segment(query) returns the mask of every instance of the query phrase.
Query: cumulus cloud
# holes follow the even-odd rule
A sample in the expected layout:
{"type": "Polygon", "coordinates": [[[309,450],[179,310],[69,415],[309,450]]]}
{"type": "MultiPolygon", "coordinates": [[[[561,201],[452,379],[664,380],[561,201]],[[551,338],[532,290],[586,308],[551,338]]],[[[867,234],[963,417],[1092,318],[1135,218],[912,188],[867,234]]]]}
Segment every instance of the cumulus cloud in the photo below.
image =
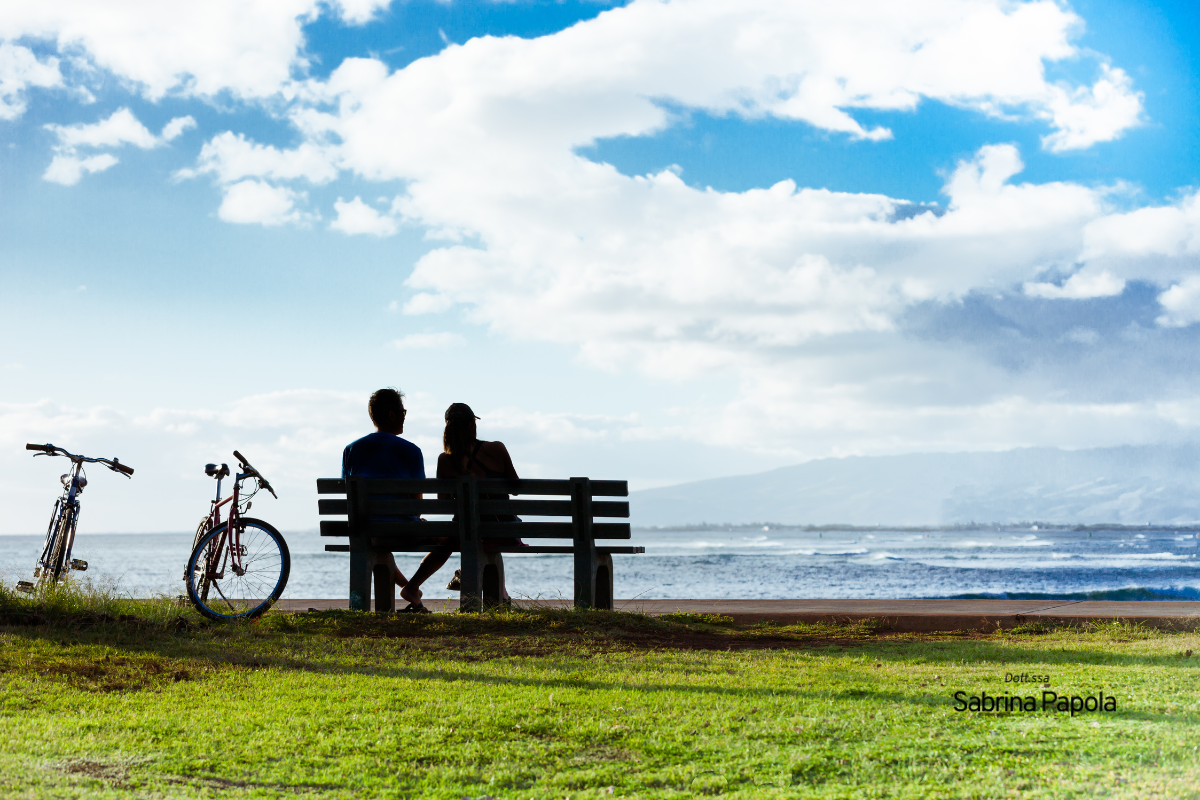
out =
{"type": "Polygon", "coordinates": [[[218,217],[223,221],[239,224],[260,224],[267,227],[307,222],[315,217],[311,214],[296,209],[296,202],[306,200],[306,193],[295,191],[287,187],[277,187],[258,180],[245,180],[226,187],[223,200],[218,210],[218,217]]]}
{"type": "Polygon", "coordinates": [[[318,185],[332,181],[338,173],[334,160],[335,154],[330,147],[315,143],[306,142],[291,150],[282,150],[248,141],[244,135],[227,131],[214,137],[203,146],[195,169],[179,170],[177,177],[188,178],[203,174],[212,174],[220,183],[231,183],[247,178],[270,178],[276,180],[304,179],[318,185]]]}
{"type": "Polygon", "coordinates": [[[340,196],[334,205],[337,217],[330,225],[331,229],[340,231],[349,235],[366,234],[382,237],[390,236],[396,233],[398,226],[394,218],[384,214],[363,202],[357,195],[352,201],[345,202],[340,196]]]}
{"type": "Polygon", "coordinates": [[[161,139],[166,142],[172,141],[180,136],[186,131],[196,127],[196,121],[191,115],[181,117],[177,117],[170,120],[163,128],[161,134],[161,139]]]}
{"type": "Polygon", "coordinates": [[[1093,272],[1086,270],[1082,270],[1067,279],[1061,286],[1044,282],[1029,282],[1024,285],[1025,293],[1030,296],[1051,299],[1085,299],[1118,295],[1125,290],[1125,281],[1114,276],[1106,271],[1093,272]]]}
{"type": "Polygon", "coordinates": [[[1103,75],[1093,86],[1069,88],[1060,86],[1049,87],[1044,115],[1053,121],[1056,130],[1042,139],[1044,146],[1054,152],[1087,148],[1098,142],[1110,141],[1117,138],[1126,130],[1139,124],[1142,114],[1143,93],[1132,91],[1132,81],[1124,71],[1102,65],[1103,75]]]}
{"type": "Polygon", "coordinates": [[[106,119],[93,124],[79,124],[68,126],[49,124],[44,127],[56,135],[60,147],[68,148],[87,147],[115,147],[127,144],[144,149],[152,148],[161,144],[161,140],[149,131],[132,113],[128,108],[120,108],[106,119]]]}
{"type": "Polygon", "coordinates": [[[66,186],[76,185],[82,178],[85,173],[95,173],[105,171],[118,163],[118,158],[106,153],[88,157],[79,157],[74,155],[61,153],[55,155],[47,169],[43,174],[44,180],[66,186]]]}
{"type": "Polygon", "coordinates": [[[343,21],[353,25],[362,25],[368,23],[378,16],[380,11],[390,6],[391,0],[335,0],[335,4],[343,21]]]}
{"type": "Polygon", "coordinates": [[[7,42],[0,42],[0,120],[12,120],[22,115],[26,109],[25,92],[30,87],[48,88],[62,85],[63,81],[57,58],[51,57],[40,59],[28,48],[7,42]]]}
{"type": "Polygon", "coordinates": [[[1200,322],[1200,277],[1195,275],[1185,279],[1159,295],[1159,301],[1165,313],[1156,319],[1157,323],[1165,327],[1185,327],[1200,322]]]}
{"type": "MultiPolygon", "coordinates": [[[[144,3],[97,3],[90,0],[43,0],[33,3],[9,3],[0,14],[0,39],[36,38],[54,40],[60,52],[80,52],[98,67],[136,86],[147,99],[156,100],[169,93],[210,96],[226,91],[243,98],[260,98],[275,94],[291,80],[293,69],[304,69],[302,26],[320,12],[320,0],[277,0],[254,2],[239,0],[213,0],[198,4],[144,3]]],[[[365,3],[353,3],[353,13],[359,14],[365,3]]]]}
{"type": "Polygon", "coordinates": [[[49,124],[44,127],[55,135],[58,141],[55,155],[43,178],[63,185],[73,185],[79,182],[83,174],[103,171],[118,163],[118,158],[107,153],[83,158],[76,153],[81,148],[113,148],[129,144],[144,150],[159,147],[179,136],[185,130],[196,125],[192,116],[174,118],[165,125],[162,137],[153,135],[127,108],[121,108],[100,122],[89,124],[82,123],[68,126],[49,124]]]}

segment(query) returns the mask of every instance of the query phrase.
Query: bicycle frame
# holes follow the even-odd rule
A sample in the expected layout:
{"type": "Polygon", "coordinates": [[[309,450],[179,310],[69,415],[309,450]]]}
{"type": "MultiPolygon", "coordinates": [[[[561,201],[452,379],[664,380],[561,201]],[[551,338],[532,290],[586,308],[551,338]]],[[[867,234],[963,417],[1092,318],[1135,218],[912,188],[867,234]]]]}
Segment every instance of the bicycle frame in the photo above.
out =
{"type": "Polygon", "coordinates": [[[223,563],[224,550],[228,545],[230,557],[229,567],[239,576],[245,572],[241,560],[245,553],[240,541],[241,527],[237,524],[241,516],[239,505],[242,481],[249,477],[255,477],[252,473],[234,473],[234,486],[230,495],[223,500],[221,498],[221,478],[217,479],[216,497],[212,502],[207,528],[213,530],[222,524],[221,515],[221,506],[229,505],[227,525],[225,533],[219,540],[205,567],[210,570],[209,579],[220,579],[224,577],[224,571],[216,573],[217,566],[223,563]]]}
{"type": "Polygon", "coordinates": [[[65,513],[72,512],[72,523],[69,530],[62,532],[67,537],[63,560],[63,564],[70,564],[76,530],[81,507],[77,497],[81,489],[79,482],[83,461],[82,457],[73,456],[69,483],[65,483],[63,495],[56,502],[47,537],[47,542],[42,554],[37,563],[35,577],[40,575],[42,570],[53,569],[53,565],[46,563],[52,557],[59,534],[59,522],[65,513]]]}

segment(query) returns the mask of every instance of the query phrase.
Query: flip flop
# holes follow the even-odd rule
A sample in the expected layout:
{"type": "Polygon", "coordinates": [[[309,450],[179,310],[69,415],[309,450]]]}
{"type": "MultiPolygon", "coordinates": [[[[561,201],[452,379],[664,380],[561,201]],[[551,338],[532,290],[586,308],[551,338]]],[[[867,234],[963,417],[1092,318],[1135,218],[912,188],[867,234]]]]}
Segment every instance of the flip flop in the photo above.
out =
{"type": "Polygon", "coordinates": [[[425,614],[432,613],[424,605],[420,603],[415,604],[410,603],[405,608],[398,611],[397,613],[425,614]]]}

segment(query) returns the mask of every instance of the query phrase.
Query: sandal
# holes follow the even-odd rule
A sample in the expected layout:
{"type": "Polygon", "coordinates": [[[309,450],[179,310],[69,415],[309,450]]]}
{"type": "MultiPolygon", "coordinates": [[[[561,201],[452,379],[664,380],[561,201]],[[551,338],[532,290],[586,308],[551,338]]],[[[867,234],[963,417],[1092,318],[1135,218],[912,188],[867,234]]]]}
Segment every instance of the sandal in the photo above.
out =
{"type": "Polygon", "coordinates": [[[456,569],[453,577],[446,587],[447,590],[453,590],[457,591],[461,590],[461,569],[456,569]]]}
{"type": "Polygon", "coordinates": [[[405,608],[398,611],[397,613],[424,614],[432,613],[423,604],[418,602],[417,604],[408,604],[405,608]]]}

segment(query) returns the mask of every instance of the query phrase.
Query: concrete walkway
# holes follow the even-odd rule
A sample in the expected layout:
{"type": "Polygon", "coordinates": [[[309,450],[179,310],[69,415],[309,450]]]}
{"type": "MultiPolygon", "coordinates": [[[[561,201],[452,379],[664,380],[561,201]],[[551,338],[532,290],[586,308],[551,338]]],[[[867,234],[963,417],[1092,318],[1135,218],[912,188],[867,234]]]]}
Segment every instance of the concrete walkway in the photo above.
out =
{"type": "MultiPolygon", "coordinates": [[[[1053,623],[1080,624],[1085,622],[1120,620],[1167,628],[1192,630],[1200,628],[1200,602],[1149,601],[1141,602],[1005,600],[830,600],[806,599],[789,600],[699,599],[663,600],[619,600],[614,601],[616,609],[658,615],[677,611],[726,615],[741,623],[772,621],[787,624],[802,622],[844,622],[865,619],[884,619],[891,630],[909,632],[964,630],[987,631],[1038,621],[1053,623]]],[[[284,599],[275,606],[282,611],[304,611],[348,608],[347,600],[320,600],[284,599]]],[[[424,604],[433,612],[457,609],[458,600],[427,599],[424,604]]],[[[571,602],[564,600],[518,601],[517,606],[567,607],[571,602]]]]}

